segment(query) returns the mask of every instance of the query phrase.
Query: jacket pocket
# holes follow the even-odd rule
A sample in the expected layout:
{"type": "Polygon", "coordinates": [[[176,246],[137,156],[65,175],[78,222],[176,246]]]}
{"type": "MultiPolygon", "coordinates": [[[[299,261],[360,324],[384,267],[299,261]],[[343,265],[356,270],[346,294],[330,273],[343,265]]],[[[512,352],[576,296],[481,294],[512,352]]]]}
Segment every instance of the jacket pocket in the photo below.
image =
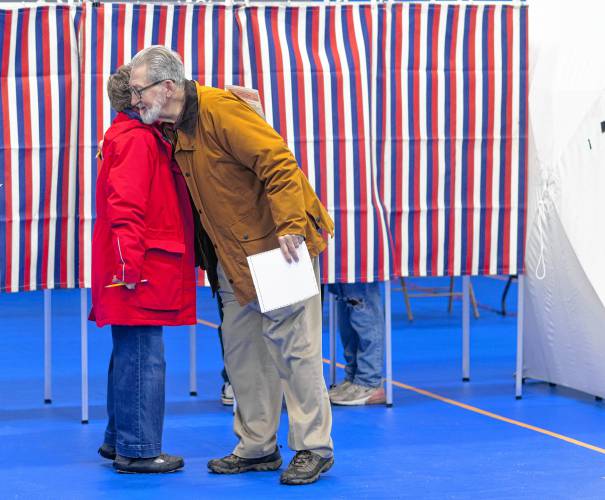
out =
{"type": "Polygon", "coordinates": [[[247,216],[231,225],[230,230],[244,252],[246,256],[248,256],[265,251],[274,249],[279,247],[279,245],[275,231],[275,224],[271,215],[270,210],[266,210],[261,214],[255,213],[247,216]]]}
{"type": "Polygon", "coordinates": [[[162,311],[172,311],[181,309],[183,304],[183,261],[185,250],[184,243],[165,240],[146,240],[146,249],[141,279],[148,282],[138,284],[136,288],[138,303],[141,308],[162,311]]]}

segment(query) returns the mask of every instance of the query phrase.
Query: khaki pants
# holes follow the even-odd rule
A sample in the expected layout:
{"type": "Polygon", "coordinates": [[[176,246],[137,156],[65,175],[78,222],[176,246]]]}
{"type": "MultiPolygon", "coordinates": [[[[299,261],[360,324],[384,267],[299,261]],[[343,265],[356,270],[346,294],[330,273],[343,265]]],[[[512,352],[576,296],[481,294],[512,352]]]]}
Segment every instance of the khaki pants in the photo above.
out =
{"type": "MultiPolygon", "coordinates": [[[[233,291],[219,262],[218,274],[224,317],[222,325],[225,365],[237,402],[237,408],[234,420],[234,431],[240,441],[232,453],[243,458],[258,458],[272,453],[275,449],[283,397],[285,397],[289,420],[288,446],[294,450],[310,450],[325,458],[333,456],[333,446],[331,438],[331,409],[323,374],[321,339],[321,301],[319,295],[300,303],[262,314],[256,300],[243,307],[236,301],[233,291]]],[[[314,258],[315,275],[319,282],[318,261],[314,258]]]]}

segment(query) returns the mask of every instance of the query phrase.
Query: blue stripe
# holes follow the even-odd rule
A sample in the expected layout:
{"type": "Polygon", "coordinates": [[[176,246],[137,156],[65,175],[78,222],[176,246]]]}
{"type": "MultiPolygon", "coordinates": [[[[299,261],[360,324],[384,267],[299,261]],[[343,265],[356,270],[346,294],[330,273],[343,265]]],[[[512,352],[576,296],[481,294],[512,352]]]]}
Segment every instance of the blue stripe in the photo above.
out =
{"type": "MultiPolygon", "coordinates": [[[[397,108],[399,104],[397,95],[399,95],[395,79],[395,68],[397,68],[396,57],[396,47],[397,37],[393,35],[396,31],[396,18],[395,11],[402,8],[394,5],[391,8],[391,35],[387,42],[391,44],[391,56],[389,61],[391,74],[390,91],[390,107],[389,111],[391,119],[391,130],[388,132],[391,139],[391,158],[390,162],[391,170],[391,211],[389,219],[390,228],[393,230],[397,227],[397,220],[403,216],[402,210],[397,208],[397,202],[399,190],[403,190],[403,186],[397,184],[397,169],[401,168],[404,173],[403,167],[395,163],[397,143],[403,141],[403,138],[396,135],[396,118],[397,108]]],[[[402,236],[398,233],[394,235],[395,242],[399,242],[402,236]]],[[[399,260],[399,254],[396,259],[399,260]]]]}
{"type": "Polygon", "coordinates": [[[436,138],[432,137],[433,121],[432,115],[434,106],[432,102],[432,95],[433,87],[437,82],[433,82],[434,76],[432,70],[438,61],[433,61],[432,51],[433,47],[432,33],[435,28],[435,5],[430,5],[428,11],[427,40],[427,64],[426,68],[427,76],[427,83],[426,96],[427,108],[426,112],[427,120],[427,140],[426,144],[427,152],[427,182],[426,193],[427,211],[426,215],[427,223],[426,235],[427,239],[426,271],[429,276],[433,275],[432,262],[432,244],[433,246],[432,229],[433,226],[432,219],[433,212],[438,208],[432,205],[432,196],[434,188],[432,171],[435,160],[432,146],[436,138]]]}
{"type": "MultiPolygon", "coordinates": [[[[251,72],[252,84],[253,89],[259,89],[258,80],[258,73],[259,69],[256,65],[256,52],[257,48],[255,47],[254,32],[251,21],[251,17],[253,17],[253,13],[255,8],[250,9],[246,9],[246,18],[247,16],[246,29],[247,32],[249,55],[251,72]]],[[[258,49],[260,50],[260,46],[258,49]]]]}
{"type": "Polygon", "coordinates": [[[468,168],[468,152],[470,129],[469,131],[470,111],[471,105],[469,91],[469,60],[470,24],[471,8],[464,7],[465,16],[464,25],[463,48],[463,133],[461,167],[461,198],[462,212],[461,223],[461,250],[460,254],[461,262],[461,275],[470,274],[472,269],[466,269],[466,262],[468,253],[472,243],[468,238],[468,224],[469,208],[466,203],[467,193],[469,187],[468,168]]]}
{"type": "MultiPolygon", "coordinates": [[[[298,67],[297,61],[294,49],[294,42],[292,34],[293,30],[293,22],[292,17],[293,7],[287,7],[285,11],[285,21],[286,43],[290,61],[290,70],[292,90],[292,108],[293,124],[294,150],[293,152],[300,166],[302,156],[301,151],[305,146],[302,142],[302,131],[299,122],[301,104],[298,99],[299,85],[299,71],[304,79],[303,68],[298,67]]],[[[284,109],[284,114],[288,111],[284,109]]],[[[308,164],[303,167],[308,168],[308,164]]]]}
{"type": "MultiPolygon", "coordinates": [[[[91,103],[97,103],[101,102],[99,94],[101,90],[98,85],[95,77],[101,69],[102,61],[97,59],[96,54],[98,49],[97,42],[99,38],[99,27],[102,34],[102,26],[99,26],[100,22],[99,10],[108,6],[102,6],[90,10],[92,11],[91,25],[91,35],[89,39],[91,43],[90,80],[90,95],[91,103]]],[[[92,146],[89,153],[89,161],[91,165],[91,179],[96,179],[95,171],[97,162],[96,156],[97,150],[97,139],[98,135],[97,126],[97,114],[103,111],[93,104],[89,109],[90,115],[90,137],[86,138],[92,146]]],[[[91,208],[94,215],[96,207],[96,183],[91,180],[91,208]]],[[[84,224],[85,220],[80,220],[80,224],[84,224]]],[[[84,219],[84,213],[82,213],[80,218],[84,219]]],[[[110,43],[110,39],[105,42],[110,43]]]]}
{"type": "MultiPolygon", "coordinates": [[[[218,66],[216,62],[225,57],[219,51],[219,44],[218,36],[213,36],[212,39],[212,49],[214,65],[213,63],[212,68],[212,86],[218,87],[218,72],[216,69],[218,66]]],[[[219,9],[224,8],[221,6],[214,6],[212,14],[212,33],[216,33],[218,35],[219,31],[219,9]]],[[[194,47],[200,47],[195,45],[194,45],[194,47]]]]}
{"type": "Polygon", "coordinates": [[[501,63],[502,73],[501,129],[500,134],[501,139],[500,146],[500,171],[499,194],[499,204],[498,231],[497,270],[499,274],[503,269],[504,244],[504,239],[508,236],[504,234],[504,220],[506,208],[508,202],[505,198],[505,172],[510,171],[505,160],[506,151],[509,144],[510,139],[507,135],[506,117],[507,111],[508,94],[507,83],[511,77],[507,70],[509,57],[507,43],[509,35],[506,21],[507,17],[508,7],[503,7],[501,12],[501,35],[502,57],[501,63]]]}
{"type": "MultiPolygon", "coordinates": [[[[15,55],[16,106],[18,110],[22,110],[14,118],[17,122],[17,132],[19,145],[18,158],[19,186],[19,214],[13,213],[13,223],[18,220],[19,230],[19,246],[18,253],[20,257],[20,262],[18,274],[18,281],[19,289],[22,289],[24,282],[25,268],[23,259],[26,242],[25,237],[26,203],[26,195],[25,156],[26,152],[25,141],[25,128],[23,111],[24,109],[24,93],[23,84],[25,77],[22,61],[27,55],[21,51],[23,39],[22,35],[24,31],[24,10],[19,10],[17,16],[15,55]]],[[[14,253],[12,259],[16,259],[14,253]]]]}
{"type": "Polygon", "coordinates": [[[408,260],[408,274],[412,276],[414,271],[413,267],[414,249],[413,243],[415,237],[413,223],[413,214],[412,210],[416,205],[416,201],[414,198],[414,173],[415,163],[414,142],[421,139],[414,136],[414,123],[419,118],[414,115],[414,83],[413,78],[415,61],[414,54],[414,33],[416,29],[415,15],[419,7],[415,6],[410,6],[410,27],[408,36],[409,40],[408,57],[409,55],[408,68],[408,123],[410,140],[409,143],[409,155],[410,159],[409,163],[408,192],[409,199],[408,204],[409,211],[407,216],[408,220],[408,241],[401,244],[407,244],[409,249],[408,260]]]}
{"type": "Polygon", "coordinates": [[[450,120],[452,116],[452,105],[450,92],[452,84],[450,58],[453,43],[453,27],[455,12],[458,7],[451,5],[447,7],[447,15],[444,54],[444,80],[445,95],[444,106],[445,126],[444,131],[445,135],[444,148],[445,159],[444,194],[444,205],[445,209],[444,214],[445,219],[444,230],[444,275],[452,275],[454,270],[449,268],[449,260],[450,256],[449,249],[450,233],[455,230],[449,226],[452,200],[450,194],[452,183],[452,174],[455,170],[455,164],[451,163],[452,145],[452,132],[450,124],[450,120]]]}
{"type": "MultiPolygon", "coordinates": [[[[8,243],[6,217],[0,217],[0,291],[6,291],[7,287],[5,271],[7,263],[6,248],[8,243]]],[[[6,199],[6,193],[10,186],[6,186],[6,176],[7,164],[3,161],[0,165],[0,194],[0,209],[5,215],[6,199]]],[[[10,24],[7,19],[10,11],[0,10],[0,34],[3,34],[10,29],[10,24]]],[[[0,117],[4,117],[8,115],[8,110],[4,110],[2,95],[7,91],[4,86],[0,97],[0,117]]],[[[0,61],[4,61],[4,53],[9,51],[9,46],[5,46],[4,44],[0,44],[0,61]]],[[[0,137],[3,141],[5,130],[5,120],[0,118],[0,137]]],[[[4,149],[0,151],[1,156],[10,154],[10,150],[4,149]]]]}
{"type": "MultiPolygon", "coordinates": [[[[278,79],[281,77],[277,73],[277,57],[275,44],[280,42],[273,38],[273,25],[271,17],[271,13],[275,7],[267,7],[264,13],[269,56],[269,72],[271,83],[271,89],[270,87],[272,106],[272,110],[273,116],[271,117],[273,125],[280,135],[285,136],[285,130],[281,130],[281,114],[283,111],[279,109],[278,79]]],[[[268,93],[269,89],[265,89],[265,93],[268,93]]]]}
{"type": "Polygon", "coordinates": [[[241,36],[240,27],[237,18],[236,9],[230,7],[226,9],[226,16],[228,15],[232,17],[233,21],[232,23],[233,31],[231,43],[233,48],[232,57],[232,82],[240,86],[244,84],[244,79],[242,70],[239,65],[240,63],[240,50],[241,36]]]}
{"type": "MultiPolygon", "coordinates": [[[[354,221],[355,241],[359,241],[361,233],[361,220],[366,216],[362,211],[361,202],[361,174],[360,149],[363,145],[359,133],[359,127],[363,114],[363,110],[357,108],[358,97],[357,88],[355,81],[355,62],[351,48],[351,38],[354,37],[354,33],[350,33],[347,21],[350,11],[354,7],[342,7],[342,13],[341,20],[347,65],[350,72],[348,82],[344,82],[344,86],[348,84],[352,106],[351,107],[351,117],[353,134],[351,138],[353,145],[353,170],[354,174],[353,178],[354,194],[354,221]]],[[[355,253],[355,280],[359,280],[361,269],[361,253],[367,251],[358,244],[355,253]]]]}
{"type": "Polygon", "coordinates": [[[493,69],[488,67],[489,62],[488,57],[488,28],[489,14],[492,7],[486,6],[483,13],[482,34],[481,32],[482,44],[482,84],[483,88],[482,97],[482,118],[481,159],[481,165],[474,168],[482,168],[480,195],[479,226],[479,243],[478,266],[480,274],[489,267],[489,255],[485,255],[485,244],[489,235],[486,234],[487,203],[491,204],[491,200],[487,200],[487,183],[486,174],[488,139],[488,134],[492,133],[488,130],[489,108],[488,89],[489,91],[489,72],[493,69]]]}
{"type": "Polygon", "coordinates": [[[174,13],[172,26],[171,41],[171,49],[178,52],[179,28],[179,23],[181,15],[184,15],[182,7],[178,5],[174,7],[174,13]]]}
{"type": "MultiPolygon", "coordinates": [[[[38,154],[39,168],[39,179],[40,193],[38,207],[39,219],[37,223],[37,227],[32,227],[32,231],[36,230],[38,237],[38,256],[36,266],[37,285],[41,285],[42,281],[43,253],[44,249],[44,206],[46,198],[45,194],[46,178],[46,166],[45,156],[48,149],[52,148],[52,144],[47,144],[45,141],[47,125],[46,122],[45,95],[43,72],[44,59],[49,55],[44,53],[43,46],[44,37],[43,36],[42,16],[38,15],[35,22],[36,42],[36,57],[37,77],[38,103],[37,107],[38,111],[39,137],[40,146],[38,154]]],[[[0,137],[3,135],[0,130],[0,137]]]]}
{"type": "Polygon", "coordinates": [[[205,49],[200,43],[198,32],[200,20],[202,17],[204,8],[198,4],[193,6],[192,21],[192,46],[194,49],[192,55],[192,79],[203,83],[200,70],[204,71],[199,67],[198,52],[205,49]]]}
{"type": "MultiPolygon", "coordinates": [[[[124,31],[122,26],[118,24],[119,4],[111,4],[112,18],[111,22],[112,30],[112,39],[111,48],[110,69],[109,67],[110,73],[114,73],[117,68],[118,56],[118,45],[115,41],[120,35],[124,31]]],[[[104,43],[108,43],[110,40],[104,40],[104,43]]]]}
{"type": "Polygon", "coordinates": [[[152,45],[158,45],[160,42],[159,38],[160,28],[160,16],[161,6],[155,5],[153,8],[153,19],[152,24],[153,22],[152,37],[152,45]]]}
{"type": "MultiPolygon", "coordinates": [[[[326,42],[326,52],[330,70],[330,74],[334,75],[331,79],[331,89],[325,89],[331,92],[333,122],[333,158],[327,158],[327,162],[333,164],[335,169],[334,182],[334,192],[335,228],[342,228],[346,222],[345,215],[346,207],[340,206],[340,185],[338,177],[338,167],[341,161],[339,150],[339,144],[342,138],[338,125],[338,117],[340,112],[338,108],[338,99],[339,91],[336,79],[336,73],[335,56],[330,41],[330,37],[335,7],[325,7],[325,30],[324,35],[326,42]]],[[[341,276],[341,265],[342,258],[346,258],[346,242],[342,237],[342,233],[337,230],[335,236],[335,278],[337,282],[342,281],[346,281],[347,276],[341,276]]]]}
{"type": "MultiPolygon", "coordinates": [[[[63,234],[61,225],[64,217],[68,217],[68,214],[64,214],[62,204],[64,197],[67,197],[67,193],[63,193],[63,178],[67,175],[68,167],[65,163],[65,156],[63,145],[69,145],[69,132],[65,126],[66,120],[66,80],[65,75],[69,74],[70,69],[65,68],[65,60],[64,53],[65,37],[57,35],[57,51],[58,53],[57,64],[59,96],[59,104],[58,108],[60,129],[58,134],[61,138],[61,146],[59,146],[58,157],[57,196],[57,212],[55,249],[55,284],[60,283],[61,260],[61,245],[68,235],[63,234]]],[[[57,9],[57,34],[62,33],[63,17],[66,11],[57,9]]],[[[65,282],[60,284],[65,287],[65,282]]]]}
{"type": "Polygon", "coordinates": [[[520,8],[520,88],[519,96],[520,103],[520,128],[519,141],[520,163],[518,194],[518,207],[519,212],[518,221],[517,260],[517,272],[521,272],[524,266],[523,261],[524,257],[525,231],[525,214],[526,208],[525,204],[526,188],[525,178],[527,166],[526,152],[527,142],[527,111],[526,107],[527,87],[527,7],[524,6],[520,8]]]}

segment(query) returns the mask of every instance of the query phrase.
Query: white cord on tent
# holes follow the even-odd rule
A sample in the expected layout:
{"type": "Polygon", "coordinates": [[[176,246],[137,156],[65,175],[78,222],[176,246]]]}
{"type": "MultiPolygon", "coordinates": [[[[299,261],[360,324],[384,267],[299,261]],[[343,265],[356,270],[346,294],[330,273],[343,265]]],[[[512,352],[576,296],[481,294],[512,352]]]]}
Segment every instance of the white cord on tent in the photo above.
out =
{"type": "Polygon", "coordinates": [[[546,277],[545,256],[545,244],[544,225],[546,222],[546,218],[552,205],[553,199],[553,191],[555,183],[550,177],[544,177],[541,188],[537,190],[537,208],[538,212],[537,221],[538,230],[539,234],[540,248],[538,261],[536,266],[535,275],[538,280],[542,280],[546,277]]]}

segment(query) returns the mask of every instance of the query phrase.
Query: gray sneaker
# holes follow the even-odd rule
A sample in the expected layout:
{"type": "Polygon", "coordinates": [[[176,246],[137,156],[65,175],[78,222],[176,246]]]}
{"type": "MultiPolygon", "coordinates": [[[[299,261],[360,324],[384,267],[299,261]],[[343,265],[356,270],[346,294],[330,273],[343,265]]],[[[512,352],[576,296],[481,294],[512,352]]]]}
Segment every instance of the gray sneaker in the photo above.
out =
{"type": "Polygon", "coordinates": [[[336,385],[329,389],[328,393],[330,398],[331,399],[339,395],[348,389],[351,384],[352,386],[352,382],[346,380],[336,385]]]}
{"type": "Polygon", "coordinates": [[[361,405],[384,404],[386,401],[386,397],[385,392],[382,386],[374,388],[370,387],[367,387],[352,383],[345,391],[338,394],[331,399],[331,402],[336,405],[352,406],[361,405]]]}
{"type": "Polygon", "coordinates": [[[334,457],[324,458],[308,450],[303,450],[296,453],[285,471],[281,474],[280,479],[281,484],[292,485],[300,485],[309,484],[317,481],[322,473],[326,472],[331,468],[334,463],[334,457]]]}

